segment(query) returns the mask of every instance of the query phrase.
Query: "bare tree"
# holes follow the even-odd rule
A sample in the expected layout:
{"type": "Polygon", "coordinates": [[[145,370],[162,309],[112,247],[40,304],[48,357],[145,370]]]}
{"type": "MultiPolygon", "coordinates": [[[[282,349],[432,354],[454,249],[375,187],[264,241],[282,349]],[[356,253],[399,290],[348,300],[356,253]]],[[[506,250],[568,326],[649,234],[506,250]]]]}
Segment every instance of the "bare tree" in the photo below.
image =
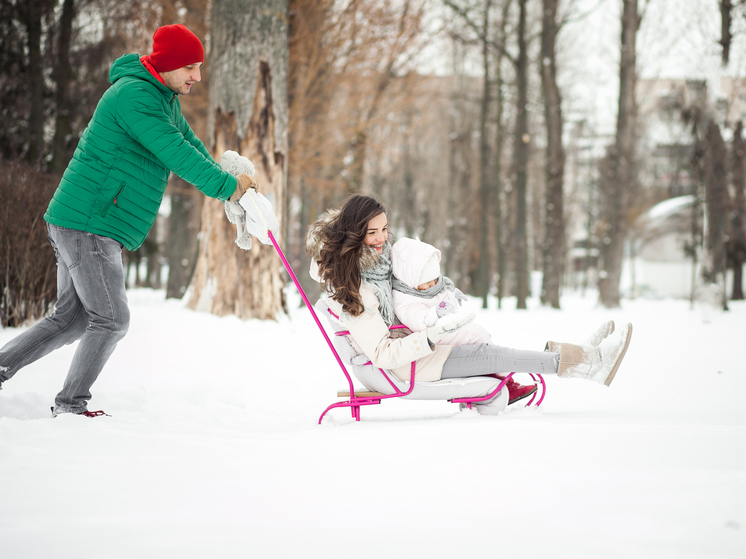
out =
{"type": "Polygon", "coordinates": [[[541,298],[542,302],[556,308],[560,308],[560,291],[564,266],[565,246],[565,231],[563,193],[563,183],[565,156],[562,137],[563,129],[563,122],[560,91],[557,82],[556,53],[556,39],[559,28],[557,17],[558,0],[543,0],[543,9],[540,63],[547,140],[545,170],[546,183],[545,206],[545,224],[543,246],[543,281],[541,298]]]}
{"type": "Polygon", "coordinates": [[[623,0],[621,40],[621,48],[619,98],[615,142],[610,151],[609,158],[609,179],[601,182],[604,186],[601,195],[601,219],[603,227],[600,255],[601,267],[599,274],[599,293],[601,303],[608,308],[618,307],[620,303],[620,283],[626,235],[629,225],[628,206],[636,185],[635,157],[634,153],[636,120],[636,101],[635,97],[636,75],[636,36],[642,19],[637,0],[623,0]]]}
{"type": "MultiPolygon", "coordinates": [[[[503,161],[505,141],[505,120],[504,116],[505,98],[503,71],[503,63],[505,59],[505,49],[497,49],[496,56],[495,84],[496,94],[496,112],[494,154],[494,182],[495,186],[494,199],[495,236],[496,254],[496,292],[498,303],[498,308],[501,308],[504,291],[504,283],[507,265],[506,250],[504,239],[505,224],[503,218],[503,204],[504,184],[503,161]]],[[[506,31],[508,20],[508,14],[513,0],[504,0],[498,31],[498,38],[499,44],[506,44],[506,31]]]]}
{"type": "MultiPolygon", "coordinates": [[[[482,298],[482,307],[487,309],[487,298],[489,291],[489,273],[490,269],[489,248],[489,219],[491,210],[490,195],[493,188],[490,165],[490,148],[488,124],[491,100],[491,79],[490,70],[491,64],[490,47],[485,39],[482,44],[483,87],[481,103],[480,146],[479,154],[480,168],[480,180],[479,199],[481,227],[479,229],[479,254],[474,294],[482,298]]],[[[482,37],[488,37],[491,23],[490,16],[492,0],[485,0],[482,22],[482,37]]]]}
{"type": "MultiPolygon", "coordinates": [[[[209,125],[211,151],[218,156],[229,148],[252,159],[262,191],[273,199],[276,213],[280,218],[284,213],[287,149],[287,77],[288,49],[287,2],[283,0],[217,0],[212,5],[210,57],[211,65],[209,125]]],[[[222,202],[208,199],[203,208],[200,252],[193,282],[194,291],[189,304],[192,308],[202,308],[217,314],[235,314],[243,318],[273,319],[283,308],[282,282],[276,254],[272,248],[257,244],[248,252],[239,251],[234,245],[235,228],[226,221],[222,202]]]]}
{"type": "Polygon", "coordinates": [[[516,287],[517,309],[527,309],[526,301],[529,295],[528,242],[527,219],[528,221],[527,202],[528,168],[531,136],[529,130],[528,109],[528,69],[529,65],[528,54],[527,19],[527,0],[518,0],[519,12],[517,32],[518,56],[515,63],[517,87],[516,116],[514,133],[513,154],[513,170],[515,174],[516,224],[514,234],[514,246],[516,262],[516,287]]]}
{"type": "Polygon", "coordinates": [[[28,54],[28,72],[29,104],[28,127],[29,147],[27,153],[27,160],[32,163],[39,162],[44,152],[44,130],[45,118],[44,103],[45,89],[43,52],[42,47],[43,19],[49,14],[53,3],[49,0],[29,0],[18,4],[22,21],[26,31],[28,54]]]}
{"type": "MultiPolygon", "coordinates": [[[[379,48],[384,47],[375,54],[375,59],[382,59],[382,64],[374,64],[373,81],[363,80],[354,82],[356,88],[363,87],[356,92],[356,97],[362,101],[357,111],[358,117],[355,133],[350,142],[350,163],[347,176],[348,189],[351,193],[360,191],[364,183],[365,162],[369,131],[380,111],[384,95],[395,79],[408,65],[415,52],[413,48],[421,34],[421,25],[425,4],[422,0],[404,0],[401,8],[397,8],[397,3],[386,0],[379,7],[369,2],[368,10],[357,13],[362,25],[354,31],[356,38],[364,44],[372,45],[379,41],[379,48]],[[371,40],[368,33],[380,31],[391,38],[382,42],[380,35],[377,41],[371,40]]],[[[363,62],[362,70],[367,73],[370,60],[363,62]]],[[[354,63],[350,69],[354,71],[358,63],[354,63]]],[[[366,58],[375,51],[366,51],[366,58]]]]}
{"type": "MultiPolygon", "coordinates": [[[[529,63],[528,53],[530,40],[528,29],[527,0],[518,0],[518,20],[516,30],[518,53],[516,57],[507,50],[504,31],[496,41],[489,38],[472,18],[469,10],[450,0],[443,0],[445,4],[454,10],[465,24],[475,32],[480,42],[486,43],[503,57],[511,62],[516,75],[515,116],[513,139],[513,149],[512,172],[514,176],[512,193],[515,201],[515,216],[513,222],[512,236],[515,265],[515,291],[518,309],[525,309],[529,292],[528,223],[528,173],[531,137],[529,129],[528,100],[529,81],[528,77],[529,63]]],[[[503,21],[505,21],[510,2],[504,3],[503,21]]],[[[502,292],[502,273],[498,272],[499,291],[502,292]]],[[[500,218],[498,227],[502,226],[500,218]]]]}
{"type": "Polygon", "coordinates": [[[58,31],[56,64],[54,69],[56,90],[55,95],[55,102],[56,112],[54,137],[52,143],[52,160],[50,166],[50,172],[61,176],[68,162],[68,148],[72,134],[72,128],[70,120],[71,112],[69,91],[73,75],[70,57],[73,24],[75,16],[75,0],[64,0],[58,27],[58,31]]]}

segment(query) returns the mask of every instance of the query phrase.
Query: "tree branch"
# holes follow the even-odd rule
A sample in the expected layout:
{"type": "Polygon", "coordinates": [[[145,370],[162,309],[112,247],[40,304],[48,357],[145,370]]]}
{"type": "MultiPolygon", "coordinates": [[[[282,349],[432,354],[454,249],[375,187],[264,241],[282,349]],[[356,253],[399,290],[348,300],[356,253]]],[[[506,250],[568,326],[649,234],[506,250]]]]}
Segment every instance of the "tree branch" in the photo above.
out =
{"type": "Polygon", "coordinates": [[[476,33],[479,40],[495,49],[509,60],[514,65],[518,64],[517,60],[506,50],[504,44],[501,44],[489,39],[485,35],[480,28],[470,17],[466,10],[455,4],[450,0],[443,0],[444,4],[458,14],[467,25],[476,33]]]}

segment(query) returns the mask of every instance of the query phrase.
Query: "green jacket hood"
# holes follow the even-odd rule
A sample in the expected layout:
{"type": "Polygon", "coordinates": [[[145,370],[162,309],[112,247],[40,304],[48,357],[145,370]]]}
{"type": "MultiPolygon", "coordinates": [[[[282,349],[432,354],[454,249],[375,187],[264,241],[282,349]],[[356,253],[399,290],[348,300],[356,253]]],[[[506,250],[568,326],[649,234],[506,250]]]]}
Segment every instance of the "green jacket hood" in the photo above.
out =
{"type": "Polygon", "coordinates": [[[130,76],[147,81],[155,85],[161,93],[172,95],[175,93],[168,88],[154,77],[140,61],[141,55],[134,53],[130,53],[122,56],[114,61],[110,70],[109,80],[112,85],[122,78],[130,76]]]}

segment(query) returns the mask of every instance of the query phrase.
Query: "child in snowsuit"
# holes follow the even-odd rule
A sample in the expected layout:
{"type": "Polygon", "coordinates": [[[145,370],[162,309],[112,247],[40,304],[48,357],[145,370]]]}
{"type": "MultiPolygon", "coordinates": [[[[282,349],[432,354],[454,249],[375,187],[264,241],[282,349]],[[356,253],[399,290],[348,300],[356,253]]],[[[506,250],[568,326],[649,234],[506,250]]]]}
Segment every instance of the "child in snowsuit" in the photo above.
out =
{"type": "MultiPolygon", "coordinates": [[[[415,239],[401,238],[391,248],[392,271],[394,276],[392,293],[394,312],[401,322],[414,332],[424,330],[432,326],[443,316],[458,312],[462,303],[466,298],[461,291],[457,289],[451,280],[440,273],[441,252],[433,246],[415,239]]],[[[437,342],[438,345],[473,345],[492,342],[490,334],[480,325],[475,322],[470,322],[437,342]]],[[[511,379],[507,383],[511,403],[526,397],[536,391],[536,387],[521,385],[511,379]]],[[[506,376],[505,371],[495,371],[495,376],[499,378],[506,376]]]]}
{"type": "MultiPolygon", "coordinates": [[[[393,304],[395,313],[401,322],[414,332],[423,330],[435,324],[438,318],[458,311],[462,303],[467,298],[455,286],[449,278],[441,275],[440,270],[441,252],[433,246],[415,239],[402,238],[393,245],[391,253],[393,279],[393,304]]],[[[490,334],[479,324],[471,322],[439,341],[439,345],[466,345],[492,342],[490,334]]]]}

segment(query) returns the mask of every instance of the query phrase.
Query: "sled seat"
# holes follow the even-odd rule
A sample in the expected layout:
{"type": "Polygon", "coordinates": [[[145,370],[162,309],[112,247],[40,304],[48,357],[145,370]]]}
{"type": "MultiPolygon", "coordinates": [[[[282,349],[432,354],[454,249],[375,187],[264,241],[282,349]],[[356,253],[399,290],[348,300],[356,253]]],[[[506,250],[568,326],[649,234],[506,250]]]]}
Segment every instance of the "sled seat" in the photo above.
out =
{"type": "MultiPolygon", "coordinates": [[[[366,397],[370,398],[371,397],[384,396],[385,394],[380,392],[368,391],[355,391],[354,395],[358,397],[366,397]]],[[[345,391],[337,391],[337,397],[346,398],[350,397],[353,394],[349,390],[345,391]]]]}
{"type": "MultiPolygon", "coordinates": [[[[375,367],[367,356],[358,353],[349,341],[349,333],[339,319],[331,310],[323,299],[319,299],[314,307],[319,316],[324,316],[333,331],[332,341],[333,347],[349,385],[349,390],[336,392],[338,397],[349,399],[331,405],[324,411],[319,419],[319,424],[326,413],[335,407],[350,407],[355,420],[360,421],[360,406],[380,404],[384,399],[397,398],[420,400],[444,400],[465,405],[470,408],[474,404],[478,412],[487,415],[494,415],[507,408],[508,394],[504,386],[507,381],[514,373],[510,373],[505,379],[486,377],[452,378],[429,382],[414,381],[416,365],[412,361],[410,380],[405,382],[401,380],[389,370],[375,367]],[[351,369],[355,378],[363,385],[364,389],[356,388],[346,368],[351,369]]],[[[406,328],[402,326],[395,326],[391,328],[406,328]]],[[[529,404],[533,402],[538,390],[529,404]]]]}

